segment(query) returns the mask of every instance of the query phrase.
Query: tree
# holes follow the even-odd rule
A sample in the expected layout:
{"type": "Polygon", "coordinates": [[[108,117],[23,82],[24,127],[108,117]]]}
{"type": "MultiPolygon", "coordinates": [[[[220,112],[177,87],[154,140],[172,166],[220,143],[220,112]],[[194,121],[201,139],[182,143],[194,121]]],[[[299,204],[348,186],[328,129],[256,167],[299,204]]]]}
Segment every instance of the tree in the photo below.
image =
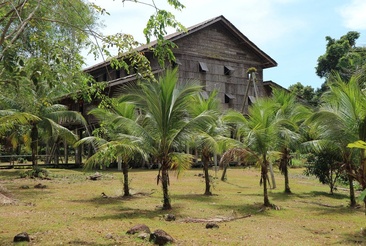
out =
{"type": "MultiPolygon", "coordinates": [[[[40,80],[47,80],[49,84],[59,88],[60,98],[66,94],[80,97],[80,92],[85,100],[89,102],[96,93],[95,90],[100,90],[101,83],[93,83],[90,77],[82,72],[83,58],[80,54],[81,49],[87,46],[97,57],[100,53],[104,59],[114,57],[110,63],[115,67],[122,67],[128,71],[132,68],[139,68],[140,75],[153,78],[149,64],[145,56],[133,49],[142,44],[135,41],[132,35],[118,33],[114,35],[105,36],[98,31],[98,14],[108,14],[106,10],[94,4],[90,4],[80,0],[73,1],[65,0],[54,2],[50,0],[20,0],[16,2],[4,0],[1,4],[0,17],[0,73],[1,77],[0,84],[2,91],[6,90],[9,84],[24,85],[24,79],[36,84],[40,80]],[[118,56],[112,55],[107,49],[112,46],[117,48],[118,56]],[[120,54],[124,54],[124,59],[117,59],[120,54]]],[[[170,49],[174,44],[163,39],[167,28],[172,27],[180,31],[185,29],[170,12],[158,8],[152,0],[150,4],[127,0],[122,2],[131,2],[150,5],[156,12],[150,17],[144,32],[148,43],[152,38],[157,38],[157,45],[151,48],[162,63],[167,60],[175,59],[170,49]]],[[[168,3],[176,9],[180,10],[185,7],[177,0],[169,0],[168,3]]],[[[13,92],[9,89],[8,93],[13,92]]]]}
{"type": "Polygon", "coordinates": [[[355,150],[347,148],[347,145],[357,140],[366,140],[366,133],[365,129],[366,121],[366,98],[363,90],[361,90],[358,76],[352,76],[350,80],[346,83],[339,74],[335,73],[330,77],[329,90],[322,97],[322,103],[320,108],[309,120],[312,124],[311,128],[314,133],[314,140],[304,144],[306,146],[311,146],[313,150],[319,152],[325,149],[333,149],[341,155],[342,161],[348,176],[350,191],[350,207],[356,206],[353,182],[355,179],[361,183],[364,178],[362,163],[361,166],[356,162],[357,159],[362,160],[362,157],[356,155],[355,150]]]}
{"type": "Polygon", "coordinates": [[[278,89],[274,89],[270,100],[275,107],[274,112],[276,120],[274,121],[279,123],[278,134],[276,138],[276,149],[281,153],[281,157],[279,161],[279,168],[285,179],[285,193],[292,193],[289,185],[288,168],[291,161],[291,157],[290,153],[294,150],[295,146],[297,146],[301,143],[302,139],[300,128],[302,123],[310,116],[311,111],[306,107],[302,104],[298,102],[295,94],[288,93],[287,91],[278,89]]]}
{"type": "Polygon", "coordinates": [[[204,195],[212,195],[211,186],[211,182],[209,172],[209,164],[210,160],[213,155],[222,153],[230,144],[230,142],[233,142],[231,138],[224,136],[228,134],[227,132],[227,127],[222,120],[221,115],[220,103],[217,98],[217,91],[213,91],[206,100],[202,94],[198,94],[194,97],[191,105],[191,109],[194,116],[198,116],[205,112],[211,112],[214,122],[208,125],[193,138],[196,147],[198,147],[201,151],[203,165],[203,169],[205,180],[205,190],[204,195]]]}
{"type": "Polygon", "coordinates": [[[260,184],[263,185],[263,190],[264,206],[269,207],[273,205],[269,202],[267,184],[269,181],[268,175],[269,163],[269,158],[273,157],[277,159],[279,157],[279,153],[271,152],[274,148],[280,125],[275,116],[274,112],[276,108],[272,101],[268,98],[259,98],[254,104],[249,107],[249,112],[248,117],[243,116],[241,113],[234,111],[228,113],[224,118],[226,122],[237,125],[237,130],[239,135],[244,141],[243,153],[242,157],[251,159],[255,158],[258,164],[261,168],[261,175],[260,184]]]}
{"type": "Polygon", "coordinates": [[[360,33],[354,31],[350,31],[345,35],[341,36],[341,38],[337,40],[328,36],[326,38],[327,43],[326,46],[326,52],[318,58],[318,62],[316,68],[316,73],[320,78],[324,78],[327,80],[323,84],[321,88],[317,91],[318,96],[320,97],[322,93],[328,90],[328,81],[334,71],[339,74],[343,81],[349,81],[352,76],[355,75],[363,77],[361,81],[365,81],[366,57],[366,47],[357,47],[356,44],[357,39],[360,37],[360,33]]]}
{"type": "Polygon", "coordinates": [[[126,95],[121,97],[119,101],[129,102],[135,104],[137,109],[142,113],[143,118],[139,124],[132,124],[130,127],[138,132],[133,135],[143,137],[144,141],[150,145],[149,149],[152,156],[156,159],[160,166],[157,178],[157,184],[161,182],[163,191],[163,209],[171,209],[170,197],[168,192],[169,178],[169,170],[172,169],[179,172],[189,167],[192,159],[191,155],[178,151],[184,149],[185,145],[199,129],[201,130],[214,121],[214,119],[209,112],[205,111],[198,115],[193,117],[188,109],[189,109],[193,96],[201,91],[201,86],[188,83],[178,84],[177,69],[170,71],[169,69],[164,76],[159,78],[158,83],[148,83],[140,82],[137,88],[133,88],[129,87],[125,88],[126,95]]]}
{"type": "Polygon", "coordinates": [[[316,72],[319,77],[324,78],[322,77],[329,78],[332,72],[338,72],[345,81],[349,80],[350,76],[356,72],[361,66],[365,64],[366,58],[366,50],[361,47],[356,47],[356,40],[360,37],[360,33],[351,31],[344,35],[338,40],[332,38],[328,36],[326,38],[327,43],[326,48],[326,53],[318,58],[318,63],[316,68],[316,72]]]}
{"type": "Polygon", "coordinates": [[[288,88],[291,93],[293,93],[307,104],[311,106],[317,107],[319,99],[316,92],[313,87],[309,86],[305,86],[303,85],[299,82],[296,82],[298,83],[292,85],[288,88]]]}
{"type": "Polygon", "coordinates": [[[73,111],[69,111],[66,106],[55,103],[58,91],[53,88],[49,87],[48,83],[44,82],[36,84],[31,87],[23,87],[23,86],[16,88],[18,94],[4,94],[0,95],[0,107],[6,109],[10,108],[16,110],[23,115],[30,115],[38,120],[29,121],[28,133],[30,138],[30,144],[32,155],[32,164],[34,168],[37,166],[37,159],[39,142],[42,138],[43,143],[55,143],[61,139],[65,139],[69,144],[73,144],[76,141],[77,137],[74,133],[64,126],[68,124],[79,124],[85,128],[85,121],[83,117],[80,113],[73,111]],[[38,133],[41,129],[42,134],[38,133]],[[18,96],[23,94],[23,97],[18,96]]]}
{"type": "Polygon", "coordinates": [[[123,188],[124,196],[130,196],[129,187],[129,180],[128,176],[129,162],[136,155],[142,155],[146,158],[144,143],[143,139],[133,135],[135,130],[127,128],[125,126],[131,124],[135,125],[139,118],[138,118],[136,109],[134,105],[126,102],[117,103],[116,99],[111,99],[108,108],[98,108],[92,109],[89,113],[96,117],[100,122],[100,127],[94,131],[95,137],[87,137],[79,141],[77,145],[88,143],[93,144],[96,148],[96,153],[89,158],[88,159],[85,164],[85,169],[90,169],[102,165],[108,166],[111,162],[120,160],[122,163],[122,170],[124,179],[123,188]]]}
{"type": "MultiPolygon", "coordinates": [[[[334,191],[336,188],[336,183],[341,175],[343,170],[342,169],[342,160],[337,151],[326,149],[321,152],[314,155],[314,158],[310,158],[313,160],[307,165],[305,172],[307,176],[313,175],[318,178],[321,183],[329,186],[330,190],[330,194],[334,195],[334,191]]],[[[308,160],[309,163],[309,157],[308,160]]]]}

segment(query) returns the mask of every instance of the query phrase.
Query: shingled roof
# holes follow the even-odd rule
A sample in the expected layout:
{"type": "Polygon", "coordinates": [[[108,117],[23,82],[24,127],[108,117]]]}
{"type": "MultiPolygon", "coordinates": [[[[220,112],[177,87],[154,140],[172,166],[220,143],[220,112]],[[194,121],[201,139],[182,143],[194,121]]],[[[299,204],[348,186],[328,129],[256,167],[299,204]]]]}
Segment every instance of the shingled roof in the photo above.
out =
{"type": "MultiPolygon", "coordinates": [[[[173,42],[181,38],[185,37],[194,33],[201,30],[206,27],[217,23],[221,23],[225,28],[237,38],[245,45],[251,48],[253,52],[257,55],[264,61],[262,64],[264,68],[268,68],[277,66],[277,62],[264,52],[251,41],[242,33],[229,21],[222,15],[217,17],[210,19],[195,25],[188,28],[186,32],[176,32],[171,34],[164,37],[165,39],[173,42]]],[[[141,52],[146,51],[151,47],[156,45],[157,41],[156,40],[147,44],[137,47],[136,50],[141,52]]],[[[101,62],[85,69],[84,71],[88,72],[106,65],[110,62],[106,61],[105,62],[101,62]]]]}

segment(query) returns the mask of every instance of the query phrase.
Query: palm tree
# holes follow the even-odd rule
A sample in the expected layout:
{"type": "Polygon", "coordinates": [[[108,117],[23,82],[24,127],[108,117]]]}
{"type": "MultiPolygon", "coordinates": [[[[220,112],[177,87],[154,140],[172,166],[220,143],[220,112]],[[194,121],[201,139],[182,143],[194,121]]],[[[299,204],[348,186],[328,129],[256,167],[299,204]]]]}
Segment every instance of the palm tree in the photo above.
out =
{"type": "Polygon", "coordinates": [[[139,118],[138,118],[136,109],[134,105],[129,103],[123,102],[118,103],[115,99],[111,99],[110,107],[104,108],[97,108],[93,109],[88,113],[93,115],[100,120],[100,127],[96,132],[101,132],[104,134],[97,134],[104,136],[96,137],[87,137],[81,140],[77,143],[77,147],[81,144],[88,143],[94,145],[96,149],[96,153],[87,160],[85,164],[85,169],[91,169],[100,164],[103,163],[109,164],[112,160],[121,160],[122,164],[122,170],[124,179],[123,188],[124,196],[130,196],[129,187],[129,180],[128,176],[129,162],[136,154],[145,155],[144,147],[142,139],[137,137],[133,136],[135,130],[128,129],[126,126],[131,125],[135,125],[139,118]]]}
{"type": "Polygon", "coordinates": [[[279,168],[281,172],[284,176],[285,182],[285,193],[292,193],[289,185],[288,168],[290,164],[291,160],[291,150],[292,150],[301,143],[302,138],[299,127],[301,127],[301,125],[310,115],[311,111],[306,107],[302,104],[297,101],[295,94],[292,94],[284,90],[273,88],[272,95],[270,99],[276,107],[274,112],[278,122],[282,125],[279,129],[278,135],[276,139],[277,141],[277,148],[281,153],[281,157],[279,161],[279,168]]]}
{"type": "Polygon", "coordinates": [[[28,125],[33,123],[31,122],[35,122],[40,121],[40,118],[29,113],[23,112],[19,112],[9,109],[0,110],[0,136],[4,135],[7,132],[11,131],[16,127],[19,125],[28,125]]]}
{"type": "Polygon", "coordinates": [[[316,130],[317,136],[316,140],[306,143],[306,146],[309,146],[316,150],[320,151],[330,147],[337,150],[341,155],[349,179],[350,195],[350,206],[353,207],[357,205],[356,203],[353,182],[355,178],[362,184],[362,179],[366,179],[363,172],[365,168],[362,161],[361,166],[356,164],[356,159],[362,160],[364,157],[355,155],[358,151],[347,148],[347,145],[358,140],[366,141],[366,96],[360,86],[359,80],[357,76],[352,76],[347,84],[343,81],[339,74],[332,74],[329,91],[322,96],[322,103],[320,109],[309,120],[316,130]]]}
{"type": "Polygon", "coordinates": [[[49,86],[50,85],[46,82],[38,82],[35,86],[30,83],[26,86],[21,86],[13,89],[16,91],[12,94],[4,94],[0,95],[0,104],[6,109],[12,109],[23,115],[31,115],[37,119],[29,121],[30,125],[29,133],[30,139],[30,144],[32,156],[32,163],[33,167],[37,167],[37,161],[38,147],[41,140],[45,143],[51,142],[55,143],[61,139],[64,139],[67,143],[72,144],[76,142],[77,136],[70,130],[65,127],[66,125],[73,124],[78,124],[85,127],[85,120],[82,115],[78,112],[68,110],[67,106],[55,103],[56,96],[59,96],[57,90],[49,86]]]}
{"type": "Polygon", "coordinates": [[[227,122],[236,124],[238,128],[238,134],[243,139],[245,148],[243,148],[245,154],[244,157],[252,158],[254,156],[261,168],[261,177],[260,182],[263,186],[264,206],[268,207],[272,206],[269,200],[268,195],[267,184],[269,181],[268,177],[269,159],[274,152],[271,153],[275,146],[275,140],[276,140],[280,125],[274,113],[276,107],[270,99],[266,98],[259,98],[249,109],[249,113],[247,117],[238,112],[229,112],[225,118],[227,122]]]}
{"type": "Polygon", "coordinates": [[[144,118],[139,123],[141,127],[136,126],[138,133],[134,134],[143,138],[146,143],[149,143],[150,148],[150,152],[158,162],[160,166],[157,178],[157,184],[161,181],[163,193],[163,209],[171,209],[170,197],[168,192],[169,178],[169,170],[173,169],[179,172],[189,167],[193,156],[178,151],[184,149],[184,144],[188,142],[197,129],[203,129],[215,119],[206,110],[193,118],[188,109],[189,109],[192,97],[201,91],[201,86],[188,83],[182,83],[178,84],[177,69],[174,70],[168,70],[164,76],[159,78],[157,83],[139,83],[138,88],[127,88],[127,95],[121,97],[120,101],[128,101],[135,104],[142,114],[144,118]]]}
{"type": "Polygon", "coordinates": [[[204,112],[211,112],[213,117],[215,121],[208,125],[197,134],[193,139],[195,146],[200,148],[202,157],[204,177],[205,177],[205,190],[204,195],[212,195],[211,189],[211,185],[209,173],[209,163],[211,158],[213,154],[219,154],[223,152],[224,148],[228,148],[229,144],[234,140],[228,137],[224,136],[228,134],[227,130],[228,130],[221,118],[221,114],[220,103],[217,98],[217,91],[215,91],[210,94],[208,98],[204,98],[202,94],[197,94],[193,99],[191,109],[193,116],[198,116],[204,112]]]}

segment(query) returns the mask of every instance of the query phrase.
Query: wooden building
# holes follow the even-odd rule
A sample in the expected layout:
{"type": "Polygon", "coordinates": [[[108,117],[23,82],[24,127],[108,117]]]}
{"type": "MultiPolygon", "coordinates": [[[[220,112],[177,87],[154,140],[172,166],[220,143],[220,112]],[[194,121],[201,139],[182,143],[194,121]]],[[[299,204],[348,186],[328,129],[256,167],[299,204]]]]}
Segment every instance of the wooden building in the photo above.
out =
{"type": "MultiPolygon", "coordinates": [[[[217,90],[224,110],[230,108],[242,111],[247,113],[247,106],[251,104],[257,96],[269,96],[271,93],[271,86],[279,86],[271,81],[263,82],[263,73],[264,69],[277,66],[276,62],[253,43],[222,15],[188,28],[186,32],[179,32],[166,36],[166,39],[173,42],[178,46],[172,50],[177,60],[174,65],[179,66],[179,80],[181,84],[188,80],[195,80],[200,82],[204,89],[203,96],[207,96],[212,91],[217,90]],[[250,82],[247,72],[248,68],[255,68],[257,83],[250,82]],[[243,108],[244,101],[246,106],[243,108]]],[[[118,96],[117,86],[136,81],[136,74],[129,74],[122,69],[116,70],[111,67],[110,62],[106,61],[84,69],[88,73],[97,81],[108,81],[108,87],[106,91],[110,97],[118,96]]],[[[86,104],[80,100],[77,104],[69,98],[62,101],[63,104],[69,105],[70,110],[82,112],[88,123],[91,131],[95,122],[92,116],[88,115],[88,111],[95,106],[99,102],[94,102],[86,104]]],[[[138,52],[143,52],[146,58],[150,61],[151,69],[154,74],[162,74],[165,69],[160,67],[157,59],[149,49],[150,46],[154,46],[156,42],[136,48],[138,52]]],[[[81,153],[84,152],[80,147],[76,151],[75,163],[81,163],[81,153]]],[[[81,138],[83,130],[80,127],[77,131],[81,138]]]]}
{"type": "MultiPolygon", "coordinates": [[[[254,67],[257,71],[256,75],[257,81],[258,96],[268,96],[269,88],[265,89],[264,87],[269,86],[270,82],[263,83],[263,69],[277,66],[276,62],[253,43],[222,15],[188,28],[186,32],[178,32],[167,36],[166,38],[174,43],[179,47],[172,50],[176,58],[176,63],[179,67],[179,79],[181,83],[188,80],[195,80],[199,81],[207,93],[216,90],[224,108],[232,108],[240,111],[245,99],[248,106],[256,98],[253,82],[249,84],[249,92],[247,98],[244,98],[249,81],[247,72],[248,68],[254,67]]],[[[124,70],[113,70],[108,62],[101,62],[84,70],[93,76],[96,81],[108,81],[110,90],[110,95],[115,97],[113,87],[135,80],[136,76],[127,74],[124,70]]],[[[140,46],[137,51],[144,52],[145,56],[149,59],[153,72],[158,73],[162,71],[157,60],[147,46],[140,46]]],[[[83,109],[88,111],[88,106],[83,109]]],[[[149,46],[154,45],[153,41],[149,46]]]]}

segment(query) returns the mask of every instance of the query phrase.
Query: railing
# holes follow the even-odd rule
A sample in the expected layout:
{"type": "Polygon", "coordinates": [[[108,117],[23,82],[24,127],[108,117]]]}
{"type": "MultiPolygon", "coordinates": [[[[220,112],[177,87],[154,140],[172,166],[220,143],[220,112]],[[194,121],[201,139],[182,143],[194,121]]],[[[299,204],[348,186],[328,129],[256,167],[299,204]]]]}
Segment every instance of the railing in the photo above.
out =
{"type": "MultiPolygon", "coordinates": [[[[0,155],[0,167],[1,169],[8,168],[8,169],[15,168],[28,168],[32,167],[31,155],[0,155]]],[[[62,162],[62,157],[60,163],[52,163],[53,159],[52,156],[48,155],[38,155],[36,156],[37,160],[37,165],[41,167],[58,167],[67,168],[80,167],[80,164],[76,164],[75,162],[70,162],[69,160],[67,164],[62,162]],[[47,160],[51,160],[51,161],[47,163],[47,160]]]]}

